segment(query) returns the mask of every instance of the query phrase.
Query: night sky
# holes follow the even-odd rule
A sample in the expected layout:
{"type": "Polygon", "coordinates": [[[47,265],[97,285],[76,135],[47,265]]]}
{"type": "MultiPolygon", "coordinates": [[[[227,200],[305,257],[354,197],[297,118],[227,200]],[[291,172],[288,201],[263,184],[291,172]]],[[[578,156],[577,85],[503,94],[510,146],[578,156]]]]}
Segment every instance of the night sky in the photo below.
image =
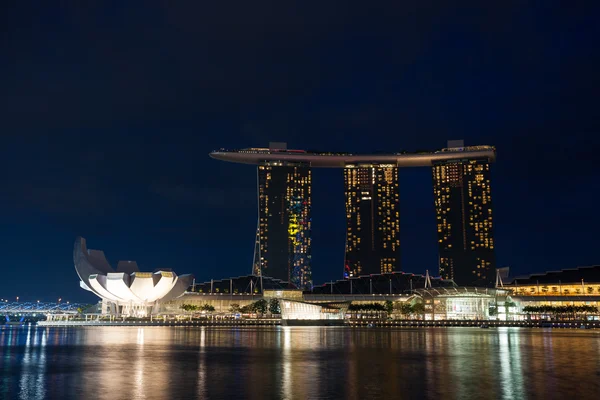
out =
{"type": "MultiPolygon", "coordinates": [[[[5,1],[0,7],[0,268],[0,298],[95,301],[96,297],[80,289],[71,256],[75,236],[85,236],[91,248],[103,249],[113,264],[122,259],[137,260],[144,270],[170,266],[178,273],[193,273],[199,281],[248,274],[251,270],[257,213],[255,167],[211,160],[207,154],[214,149],[268,146],[268,141],[286,141],[290,148],[358,152],[439,149],[450,139],[464,139],[467,145],[495,144],[498,155],[492,174],[497,264],[520,274],[600,263],[599,245],[600,53],[600,10],[597,2],[507,1],[456,6],[450,2],[388,2],[374,7],[368,2],[207,2],[143,2],[144,8],[107,1],[92,6],[78,2],[47,2],[5,1]]],[[[437,273],[437,247],[430,168],[400,170],[402,264],[405,271],[437,273]]],[[[313,274],[316,284],[342,277],[345,226],[342,170],[315,169],[313,173],[313,274]]]]}

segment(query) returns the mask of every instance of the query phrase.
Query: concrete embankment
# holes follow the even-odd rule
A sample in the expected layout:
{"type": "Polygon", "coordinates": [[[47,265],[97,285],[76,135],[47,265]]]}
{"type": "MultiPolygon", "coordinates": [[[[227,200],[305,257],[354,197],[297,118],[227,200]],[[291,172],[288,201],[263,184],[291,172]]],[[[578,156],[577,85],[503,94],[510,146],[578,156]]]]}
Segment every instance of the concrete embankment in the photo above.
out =
{"type": "Polygon", "coordinates": [[[493,321],[471,320],[444,320],[430,321],[408,320],[389,320],[385,321],[369,320],[351,320],[346,324],[352,327],[374,326],[375,327],[477,327],[486,326],[491,328],[496,327],[513,327],[536,328],[571,328],[600,329],[600,321],[493,321]]]}
{"type": "MultiPolygon", "coordinates": [[[[389,320],[385,321],[369,320],[347,320],[344,326],[357,328],[364,327],[377,327],[382,328],[391,327],[479,327],[483,326],[491,328],[500,327],[514,327],[533,328],[600,329],[600,321],[488,321],[466,320],[427,321],[409,320],[389,320]]],[[[37,325],[48,327],[81,326],[180,326],[184,327],[201,326],[228,326],[232,327],[255,326],[277,326],[282,325],[281,319],[249,319],[245,320],[224,320],[218,321],[205,320],[157,321],[39,321],[37,325]]],[[[307,326],[312,325],[307,323],[302,325],[307,326]]],[[[315,323],[315,326],[324,325],[315,323]]]]}
{"type": "Polygon", "coordinates": [[[36,325],[47,327],[82,326],[189,326],[273,326],[282,324],[280,319],[257,319],[255,320],[237,320],[219,321],[201,320],[161,321],[77,321],[39,321],[36,325]]]}

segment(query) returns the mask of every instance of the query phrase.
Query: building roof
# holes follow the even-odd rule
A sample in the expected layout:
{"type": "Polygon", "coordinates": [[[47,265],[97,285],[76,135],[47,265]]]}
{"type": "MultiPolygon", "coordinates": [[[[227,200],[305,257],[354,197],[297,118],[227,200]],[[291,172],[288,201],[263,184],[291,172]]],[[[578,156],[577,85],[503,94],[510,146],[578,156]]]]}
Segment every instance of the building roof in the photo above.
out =
{"type": "MultiPolygon", "coordinates": [[[[391,272],[393,273],[376,274],[359,276],[327,283],[320,286],[315,286],[312,290],[304,293],[319,294],[394,294],[411,293],[416,289],[425,288],[426,276],[419,274],[415,274],[403,272],[391,272]]],[[[446,280],[439,277],[430,277],[431,287],[454,287],[455,283],[451,280],[446,280]]]]}
{"type": "Polygon", "coordinates": [[[228,293],[231,291],[239,293],[250,293],[254,291],[269,290],[289,290],[289,286],[288,282],[265,276],[261,277],[256,275],[243,276],[233,277],[197,283],[189,290],[202,293],[228,293]]]}
{"type": "Polygon", "coordinates": [[[416,167],[431,166],[433,162],[470,159],[485,159],[489,162],[495,161],[496,156],[495,147],[486,145],[444,149],[435,151],[408,153],[389,153],[367,154],[321,152],[267,148],[253,148],[237,150],[230,150],[222,149],[211,152],[209,156],[214,159],[245,164],[262,164],[267,162],[274,163],[300,163],[307,164],[312,167],[333,168],[341,168],[356,164],[370,163],[385,164],[395,167],[416,167]]]}
{"type": "Polygon", "coordinates": [[[588,283],[600,283],[600,265],[595,265],[591,266],[585,266],[573,268],[563,269],[559,271],[548,271],[544,273],[539,273],[514,277],[509,283],[504,282],[507,285],[526,285],[549,284],[558,284],[581,283],[582,280],[588,283]]]}

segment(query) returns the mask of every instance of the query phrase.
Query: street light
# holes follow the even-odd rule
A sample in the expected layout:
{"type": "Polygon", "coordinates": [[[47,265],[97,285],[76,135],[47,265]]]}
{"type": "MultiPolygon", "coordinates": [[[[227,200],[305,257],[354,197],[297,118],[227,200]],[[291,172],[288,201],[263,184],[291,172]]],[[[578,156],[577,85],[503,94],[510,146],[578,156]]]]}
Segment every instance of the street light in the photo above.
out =
{"type": "Polygon", "coordinates": [[[59,298],[58,301],[60,303],[62,299],[63,298],[59,298]]]}
{"type": "Polygon", "coordinates": [[[19,296],[17,296],[16,299],[17,303],[19,300],[19,296]]]}

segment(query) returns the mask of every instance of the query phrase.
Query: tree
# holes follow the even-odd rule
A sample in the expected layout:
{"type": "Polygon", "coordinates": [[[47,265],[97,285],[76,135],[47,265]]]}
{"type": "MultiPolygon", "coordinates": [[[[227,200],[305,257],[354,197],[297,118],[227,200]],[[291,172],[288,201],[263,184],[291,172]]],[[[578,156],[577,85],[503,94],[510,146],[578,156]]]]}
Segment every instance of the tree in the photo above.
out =
{"type": "Polygon", "coordinates": [[[266,313],[268,306],[267,300],[261,299],[252,304],[252,306],[253,310],[259,314],[263,314],[266,313]]]}
{"type": "Polygon", "coordinates": [[[588,305],[576,306],[569,305],[565,306],[557,306],[543,305],[541,306],[527,306],[523,308],[523,312],[530,313],[550,314],[563,316],[565,315],[569,315],[573,318],[579,313],[597,313],[598,311],[597,307],[588,305]]]}
{"type": "Polygon", "coordinates": [[[229,311],[232,313],[239,313],[241,308],[240,309],[240,305],[237,303],[232,303],[229,308],[229,311]]]}
{"type": "Polygon", "coordinates": [[[254,311],[252,306],[254,305],[252,304],[247,304],[249,305],[242,306],[239,311],[244,314],[248,314],[253,312],[254,311]]]}
{"type": "Polygon", "coordinates": [[[205,304],[201,306],[202,311],[210,312],[214,312],[215,311],[215,307],[209,304],[205,304]]]}
{"type": "Polygon", "coordinates": [[[273,298],[269,301],[269,305],[268,308],[270,313],[273,314],[281,314],[281,311],[279,299],[273,298]]]}
{"type": "Polygon", "coordinates": [[[412,313],[412,307],[410,303],[408,302],[401,302],[398,306],[397,308],[401,314],[405,316],[412,313]]]}
{"type": "Polygon", "coordinates": [[[424,314],[425,310],[424,304],[422,303],[415,303],[411,308],[412,313],[420,316],[424,314]]]}
{"type": "Polygon", "coordinates": [[[489,316],[496,316],[498,315],[498,311],[496,307],[490,307],[488,312],[489,316]]]}
{"type": "Polygon", "coordinates": [[[394,307],[394,305],[392,301],[388,300],[386,300],[384,305],[386,312],[387,310],[388,315],[392,314],[394,307]]]}
{"type": "Polygon", "coordinates": [[[197,305],[193,304],[186,304],[184,303],[179,307],[185,311],[190,312],[197,311],[201,308],[197,305]]]}

